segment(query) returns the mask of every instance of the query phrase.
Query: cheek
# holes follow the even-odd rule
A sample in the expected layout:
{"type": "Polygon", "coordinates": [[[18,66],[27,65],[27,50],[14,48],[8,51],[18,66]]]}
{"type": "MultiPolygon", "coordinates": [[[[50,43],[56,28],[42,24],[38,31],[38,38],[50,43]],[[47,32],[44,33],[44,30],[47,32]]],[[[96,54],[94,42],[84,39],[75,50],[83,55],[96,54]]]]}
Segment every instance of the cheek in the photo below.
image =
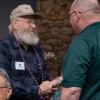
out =
{"type": "Polygon", "coordinates": [[[77,25],[75,24],[77,24],[75,20],[72,18],[70,19],[70,23],[73,29],[75,29],[77,25]]]}
{"type": "Polygon", "coordinates": [[[73,26],[74,22],[74,20],[71,16],[70,21],[71,26],[73,26]]]}
{"type": "Polygon", "coordinates": [[[17,29],[24,29],[28,26],[27,25],[18,23],[17,25],[17,29]]]}
{"type": "Polygon", "coordinates": [[[2,91],[0,94],[0,100],[6,100],[7,95],[6,92],[2,91]]]}
{"type": "Polygon", "coordinates": [[[75,24],[73,20],[70,20],[70,24],[72,27],[73,28],[76,26],[73,24],[75,24]]]}

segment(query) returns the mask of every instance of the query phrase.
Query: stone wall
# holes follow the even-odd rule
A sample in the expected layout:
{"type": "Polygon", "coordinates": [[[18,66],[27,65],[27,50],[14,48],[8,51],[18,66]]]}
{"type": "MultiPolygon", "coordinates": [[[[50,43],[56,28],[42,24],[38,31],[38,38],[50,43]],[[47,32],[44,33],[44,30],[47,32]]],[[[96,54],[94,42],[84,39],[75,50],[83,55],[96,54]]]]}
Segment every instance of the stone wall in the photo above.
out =
{"type": "Polygon", "coordinates": [[[40,44],[43,48],[45,52],[45,58],[47,62],[48,66],[50,70],[51,76],[55,77],[60,74],[61,68],[63,61],[64,56],[71,41],[75,35],[69,23],[69,16],[68,18],[70,5],[71,4],[73,0],[37,0],[37,12],[41,13],[44,17],[44,19],[40,20],[39,24],[40,24],[39,26],[40,44]]]}

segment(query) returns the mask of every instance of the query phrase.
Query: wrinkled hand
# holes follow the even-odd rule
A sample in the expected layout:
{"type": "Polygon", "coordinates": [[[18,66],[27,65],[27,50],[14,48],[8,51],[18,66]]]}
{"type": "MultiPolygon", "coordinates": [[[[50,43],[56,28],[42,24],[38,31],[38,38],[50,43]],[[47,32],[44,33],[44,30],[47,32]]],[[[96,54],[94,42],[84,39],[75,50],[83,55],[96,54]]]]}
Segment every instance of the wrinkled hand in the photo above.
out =
{"type": "Polygon", "coordinates": [[[52,86],[56,86],[60,84],[61,84],[61,83],[63,79],[63,77],[61,76],[59,77],[58,77],[50,82],[51,86],[54,87],[52,86]]]}
{"type": "Polygon", "coordinates": [[[45,94],[50,93],[58,89],[54,86],[56,86],[60,84],[62,82],[63,78],[61,75],[60,77],[58,77],[55,79],[51,81],[47,81],[41,82],[43,83],[39,86],[40,88],[39,94],[45,94]]]}
{"type": "Polygon", "coordinates": [[[43,83],[39,86],[40,88],[40,94],[44,94],[49,93],[52,91],[52,84],[51,86],[50,81],[46,81],[42,82],[43,83]]]}

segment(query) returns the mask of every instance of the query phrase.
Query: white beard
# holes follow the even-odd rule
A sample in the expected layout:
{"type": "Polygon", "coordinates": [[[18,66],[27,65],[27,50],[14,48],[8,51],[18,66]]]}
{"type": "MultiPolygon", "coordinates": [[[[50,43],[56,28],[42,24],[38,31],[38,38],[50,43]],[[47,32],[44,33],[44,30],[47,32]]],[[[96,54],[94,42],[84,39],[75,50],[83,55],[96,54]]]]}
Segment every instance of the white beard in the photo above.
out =
{"type": "Polygon", "coordinates": [[[35,31],[21,30],[23,29],[19,30],[16,32],[16,33],[19,40],[29,45],[35,45],[39,43],[39,40],[38,33],[39,32],[35,31]]]}

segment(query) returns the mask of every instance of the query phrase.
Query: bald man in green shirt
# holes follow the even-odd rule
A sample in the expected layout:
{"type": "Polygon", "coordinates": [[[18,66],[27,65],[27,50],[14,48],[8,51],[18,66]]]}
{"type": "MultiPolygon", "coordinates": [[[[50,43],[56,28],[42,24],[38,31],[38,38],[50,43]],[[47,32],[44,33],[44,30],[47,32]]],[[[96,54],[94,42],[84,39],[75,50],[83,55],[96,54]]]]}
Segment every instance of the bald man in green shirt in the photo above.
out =
{"type": "Polygon", "coordinates": [[[70,11],[70,22],[73,28],[77,34],[79,34],[72,42],[65,56],[63,65],[62,70],[62,74],[63,78],[62,85],[61,100],[100,100],[100,6],[97,0],[76,0],[72,3],[70,11]]]}

